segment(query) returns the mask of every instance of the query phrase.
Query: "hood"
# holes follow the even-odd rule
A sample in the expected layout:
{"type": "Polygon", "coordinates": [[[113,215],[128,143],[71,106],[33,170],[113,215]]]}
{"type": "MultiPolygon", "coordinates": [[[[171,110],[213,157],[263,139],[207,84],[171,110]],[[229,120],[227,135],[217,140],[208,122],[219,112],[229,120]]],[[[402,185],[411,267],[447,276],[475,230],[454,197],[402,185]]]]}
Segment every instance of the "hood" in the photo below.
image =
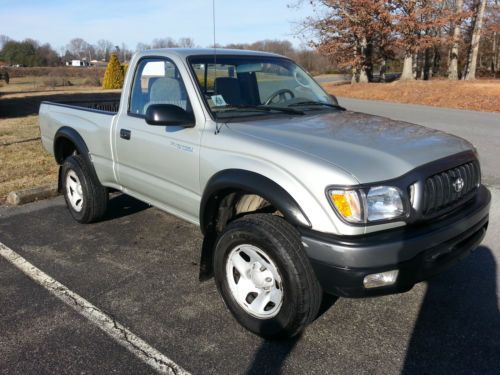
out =
{"type": "Polygon", "coordinates": [[[461,152],[473,149],[472,145],[464,139],[445,133],[414,124],[397,121],[382,117],[347,111],[302,116],[277,118],[262,120],[228,123],[232,130],[248,137],[254,137],[267,142],[293,149],[334,165],[352,175],[361,183],[366,183],[387,180],[398,177],[421,165],[461,152]]]}

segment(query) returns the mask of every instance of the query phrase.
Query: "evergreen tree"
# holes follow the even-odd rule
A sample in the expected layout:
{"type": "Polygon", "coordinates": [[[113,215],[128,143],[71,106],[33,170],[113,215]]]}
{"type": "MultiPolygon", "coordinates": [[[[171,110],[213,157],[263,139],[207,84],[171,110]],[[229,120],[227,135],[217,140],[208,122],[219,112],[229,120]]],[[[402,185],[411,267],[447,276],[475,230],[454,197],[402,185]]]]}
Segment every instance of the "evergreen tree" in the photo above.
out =
{"type": "Polygon", "coordinates": [[[104,77],[103,82],[103,86],[102,84],[103,89],[120,89],[123,87],[124,79],[124,71],[118,59],[117,54],[113,53],[107,66],[104,77]]]}

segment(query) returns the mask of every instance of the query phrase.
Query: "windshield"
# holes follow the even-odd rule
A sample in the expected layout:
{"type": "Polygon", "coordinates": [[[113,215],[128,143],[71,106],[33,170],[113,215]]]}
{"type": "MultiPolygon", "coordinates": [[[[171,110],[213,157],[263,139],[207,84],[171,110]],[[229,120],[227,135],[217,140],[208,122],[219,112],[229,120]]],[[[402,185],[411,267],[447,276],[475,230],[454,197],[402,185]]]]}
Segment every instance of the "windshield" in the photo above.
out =
{"type": "Polygon", "coordinates": [[[215,63],[213,56],[194,56],[188,59],[193,72],[198,82],[199,87],[211,112],[216,119],[274,114],[303,115],[305,110],[332,110],[337,104],[304,70],[290,60],[283,58],[256,56],[231,56],[217,55],[215,63]]]}

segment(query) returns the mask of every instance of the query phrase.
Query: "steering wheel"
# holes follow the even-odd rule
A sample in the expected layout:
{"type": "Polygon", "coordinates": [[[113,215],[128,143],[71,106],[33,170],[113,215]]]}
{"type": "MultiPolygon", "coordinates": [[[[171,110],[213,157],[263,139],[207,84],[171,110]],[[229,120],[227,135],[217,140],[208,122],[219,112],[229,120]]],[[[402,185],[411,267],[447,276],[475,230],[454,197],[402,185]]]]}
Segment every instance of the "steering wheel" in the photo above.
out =
{"type": "Polygon", "coordinates": [[[287,100],[286,95],[286,94],[290,94],[290,99],[293,99],[295,96],[293,92],[289,89],[280,89],[273,93],[265,100],[264,105],[268,105],[272,103],[275,103],[274,100],[277,96],[279,99],[278,103],[283,102],[287,100]]]}

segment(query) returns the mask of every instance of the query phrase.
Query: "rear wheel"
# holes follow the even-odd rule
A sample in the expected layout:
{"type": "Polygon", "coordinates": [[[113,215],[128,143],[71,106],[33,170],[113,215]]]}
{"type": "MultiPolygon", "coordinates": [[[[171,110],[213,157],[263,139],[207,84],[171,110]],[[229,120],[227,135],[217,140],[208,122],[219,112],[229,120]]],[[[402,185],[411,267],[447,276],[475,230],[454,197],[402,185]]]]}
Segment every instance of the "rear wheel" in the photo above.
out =
{"type": "Polygon", "coordinates": [[[106,188],[102,186],[93,172],[80,155],[72,155],[65,160],[62,169],[62,183],[64,196],[69,210],[74,219],[81,223],[89,223],[100,219],[106,212],[108,200],[108,192],[106,188]]]}
{"type": "Polygon", "coordinates": [[[296,229],[282,218],[268,214],[253,214],[241,218],[228,225],[217,242],[214,259],[215,279],[219,290],[228,308],[239,323],[252,332],[267,338],[295,336],[316,317],[321,303],[322,293],[321,289],[301,244],[300,237],[296,229]]]}

